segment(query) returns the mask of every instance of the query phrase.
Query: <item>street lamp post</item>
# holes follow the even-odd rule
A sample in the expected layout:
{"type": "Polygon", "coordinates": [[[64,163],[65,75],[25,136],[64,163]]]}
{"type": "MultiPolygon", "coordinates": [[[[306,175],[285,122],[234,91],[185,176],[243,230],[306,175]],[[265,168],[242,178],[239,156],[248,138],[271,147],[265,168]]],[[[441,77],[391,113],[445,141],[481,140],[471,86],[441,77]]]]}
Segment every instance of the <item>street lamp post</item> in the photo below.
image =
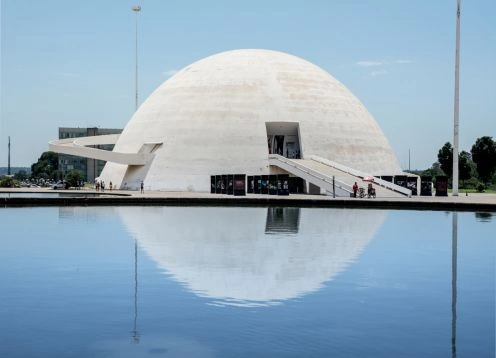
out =
{"type": "MultiPolygon", "coordinates": [[[[133,333],[133,343],[138,344],[140,341],[140,336],[137,328],[138,310],[138,257],[137,242],[137,238],[135,238],[134,247],[134,321],[132,335],[133,333]]],[[[137,5],[132,6],[132,11],[136,13],[135,32],[135,113],[138,108],[138,14],[141,10],[141,6],[137,5]]]]}
{"type": "Polygon", "coordinates": [[[458,196],[459,172],[458,164],[459,146],[459,76],[460,54],[460,24],[461,0],[457,0],[456,28],[456,41],[455,64],[455,84],[454,107],[454,132],[453,155],[453,167],[452,171],[453,175],[452,188],[452,196],[458,196]]]}
{"type": "Polygon", "coordinates": [[[134,11],[136,15],[135,20],[136,18],[135,25],[135,112],[138,108],[138,14],[141,10],[141,6],[137,5],[132,6],[132,11],[134,11]]]}

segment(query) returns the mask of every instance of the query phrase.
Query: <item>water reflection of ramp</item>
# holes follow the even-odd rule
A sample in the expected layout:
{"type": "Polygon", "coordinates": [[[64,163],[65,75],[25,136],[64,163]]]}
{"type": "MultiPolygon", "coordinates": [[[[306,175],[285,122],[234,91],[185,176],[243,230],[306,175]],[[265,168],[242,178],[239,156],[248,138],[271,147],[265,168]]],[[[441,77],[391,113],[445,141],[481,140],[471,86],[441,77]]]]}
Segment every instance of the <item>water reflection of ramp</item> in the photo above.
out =
{"type": "Polygon", "coordinates": [[[378,230],[387,214],[383,211],[326,209],[297,209],[299,214],[292,213],[285,216],[288,220],[297,219],[296,228],[294,223],[280,222],[285,227],[294,229],[288,232],[277,233],[272,222],[271,235],[266,235],[268,213],[266,208],[246,208],[144,207],[138,208],[120,207],[119,212],[128,229],[134,234],[143,250],[169,274],[197,295],[211,298],[223,304],[242,305],[264,305],[297,297],[320,289],[325,282],[331,280],[353,262],[378,230]]]}
{"type": "Polygon", "coordinates": [[[299,222],[300,208],[292,207],[268,207],[267,210],[267,214],[265,230],[265,234],[292,233],[298,233],[299,226],[299,222]]]}

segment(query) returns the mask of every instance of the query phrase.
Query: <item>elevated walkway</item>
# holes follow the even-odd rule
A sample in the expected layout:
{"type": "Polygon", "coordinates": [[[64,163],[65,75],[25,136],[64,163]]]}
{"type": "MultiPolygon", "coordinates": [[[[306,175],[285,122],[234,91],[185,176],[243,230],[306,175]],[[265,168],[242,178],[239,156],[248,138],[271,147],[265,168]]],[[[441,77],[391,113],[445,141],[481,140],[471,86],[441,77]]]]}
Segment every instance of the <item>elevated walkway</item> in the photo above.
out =
{"type": "Polygon", "coordinates": [[[105,150],[89,147],[90,146],[110,144],[115,144],[121,134],[112,134],[110,135],[104,135],[54,140],[49,142],[49,150],[59,153],[94,159],[107,161],[121,164],[143,166],[151,159],[152,153],[155,150],[163,143],[160,142],[144,143],[138,153],[125,153],[105,150]]]}
{"type": "MultiPolygon", "coordinates": [[[[325,190],[331,195],[335,193],[336,196],[349,196],[352,191],[353,183],[357,182],[358,186],[366,188],[369,182],[363,182],[363,178],[370,175],[347,167],[338,163],[326,160],[317,156],[311,156],[307,159],[289,159],[272,153],[269,157],[269,164],[276,166],[317,186],[325,190]]],[[[376,197],[398,197],[411,196],[411,190],[405,188],[383,180],[379,178],[374,177],[373,187],[376,188],[376,197]]]]}

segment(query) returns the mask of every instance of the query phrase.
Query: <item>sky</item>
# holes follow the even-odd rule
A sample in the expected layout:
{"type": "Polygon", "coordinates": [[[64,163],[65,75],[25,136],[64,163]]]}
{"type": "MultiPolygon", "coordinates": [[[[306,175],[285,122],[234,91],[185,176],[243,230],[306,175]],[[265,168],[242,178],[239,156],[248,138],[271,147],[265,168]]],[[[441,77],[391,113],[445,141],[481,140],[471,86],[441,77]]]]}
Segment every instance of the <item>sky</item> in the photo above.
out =
{"type": "MultiPolygon", "coordinates": [[[[182,68],[206,56],[233,49],[256,48],[276,50],[296,55],[321,67],[345,85],[369,110],[384,132],[404,169],[412,169],[427,169],[437,160],[437,153],[444,143],[453,141],[456,0],[303,0],[200,1],[186,0],[99,1],[35,0],[1,0],[0,86],[0,166],[7,166],[8,135],[11,137],[11,166],[31,166],[48,147],[48,140],[57,139],[59,127],[82,127],[123,128],[134,113],[135,82],[135,15],[130,8],[137,3],[143,8],[139,15],[139,103],[143,102],[157,87],[182,68]]],[[[463,0],[461,10],[460,127],[460,150],[470,151],[477,137],[496,136],[496,0],[463,0]]]]}

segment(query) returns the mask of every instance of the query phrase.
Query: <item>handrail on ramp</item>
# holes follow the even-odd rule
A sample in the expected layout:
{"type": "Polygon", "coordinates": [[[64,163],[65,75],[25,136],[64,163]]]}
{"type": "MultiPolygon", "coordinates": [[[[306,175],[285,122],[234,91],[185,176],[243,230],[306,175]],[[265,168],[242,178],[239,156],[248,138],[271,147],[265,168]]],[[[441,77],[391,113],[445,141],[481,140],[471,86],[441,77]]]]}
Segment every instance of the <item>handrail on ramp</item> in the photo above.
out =
{"type": "MultiPolygon", "coordinates": [[[[309,156],[310,159],[325,165],[327,165],[356,177],[363,178],[367,176],[372,176],[372,175],[360,171],[346,166],[336,162],[314,155],[309,156]]],[[[373,176],[374,178],[374,183],[380,186],[407,196],[407,197],[411,197],[412,193],[411,190],[398,185],[373,176]]]]}
{"type": "Polygon", "coordinates": [[[336,195],[336,188],[347,196],[348,196],[353,192],[351,186],[334,178],[309,168],[302,164],[294,160],[288,159],[280,155],[274,154],[269,154],[269,164],[277,166],[295,175],[302,177],[309,176],[304,179],[317,186],[322,188],[328,192],[336,195]]]}

